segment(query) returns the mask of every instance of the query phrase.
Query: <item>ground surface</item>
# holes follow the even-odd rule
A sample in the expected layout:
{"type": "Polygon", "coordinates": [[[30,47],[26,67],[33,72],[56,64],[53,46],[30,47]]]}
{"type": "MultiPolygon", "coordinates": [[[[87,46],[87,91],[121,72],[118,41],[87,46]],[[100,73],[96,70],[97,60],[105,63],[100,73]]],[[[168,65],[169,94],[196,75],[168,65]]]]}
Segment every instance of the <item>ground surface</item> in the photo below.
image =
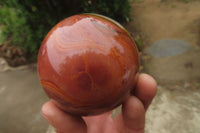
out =
{"type": "MultiPolygon", "coordinates": [[[[137,0],[139,1],[132,4],[132,16],[133,20],[127,27],[130,32],[135,36],[139,36],[143,43],[143,50],[141,57],[142,71],[151,74],[158,82],[158,92],[152,104],[147,112],[146,127],[146,133],[199,133],[200,129],[199,122],[200,124],[200,46],[200,1],[196,0],[187,3],[168,0],[170,2],[160,2],[160,0],[137,0]],[[186,45],[178,44],[175,51],[171,46],[172,43],[177,44],[174,40],[186,43],[186,45]],[[174,50],[172,55],[170,50],[174,50]],[[171,40],[169,41],[160,41],[162,40],[171,40]]],[[[0,59],[0,119],[0,133],[38,133],[53,132],[51,128],[48,128],[48,124],[42,117],[40,113],[41,105],[48,100],[40,85],[35,65],[25,66],[14,68],[8,67],[7,63],[2,59],[0,59]]]]}
{"type": "Polygon", "coordinates": [[[42,117],[40,111],[42,105],[47,99],[47,98],[42,89],[39,82],[35,65],[25,66],[20,67],[16,68],[12,68],[8,67],[8,66],[4,59],[0,58],[0,106],[1,104],[0,111],[0,133],[44,133],[47,129],[48,125],[44,119],[42,117]]]}

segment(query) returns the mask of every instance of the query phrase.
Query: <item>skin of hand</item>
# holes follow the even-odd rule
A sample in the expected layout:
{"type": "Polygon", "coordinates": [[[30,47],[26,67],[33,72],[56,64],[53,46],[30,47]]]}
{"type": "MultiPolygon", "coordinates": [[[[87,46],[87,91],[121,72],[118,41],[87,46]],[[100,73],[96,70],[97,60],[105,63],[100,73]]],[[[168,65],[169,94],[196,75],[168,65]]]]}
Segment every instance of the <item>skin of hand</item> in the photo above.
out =
{"type": "Polygon", "coordinates": [[[43,105],[42,110],[42,114],[47,121],[54,127],[57,133],[144,133],[145,123],[145,113],[152,100],[156,94],[157,90],[157,84],[155,80],[150,76],[146,74],[140,74],[135,88],[133,93],[122,105],[122,110],[120,114],[114,118],[112,118],[112,111],[101,114],[100,115],[83,117],[73,116],[64,112],[57,107],[51,100],[43,105]]]}

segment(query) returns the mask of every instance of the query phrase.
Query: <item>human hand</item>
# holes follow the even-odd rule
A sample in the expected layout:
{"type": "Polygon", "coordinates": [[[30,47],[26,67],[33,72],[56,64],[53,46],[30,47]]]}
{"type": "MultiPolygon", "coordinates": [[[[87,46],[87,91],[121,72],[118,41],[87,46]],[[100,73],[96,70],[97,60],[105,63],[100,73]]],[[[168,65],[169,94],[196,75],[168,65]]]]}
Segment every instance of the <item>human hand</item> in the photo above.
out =
{"type": "Polygon", "coordinates": [[[42,113],[45,119],[55,128],[57,133],[144,133],[145,121],[145,113],[152,100],[156,93],[157,89],[157,85],[155,80],[150,76],[146,74],[140,74],[138,78],[138,80],[133,95],[128,98],[122,105],[122,111],[119,115],[114,118],[112,118],[112,111],[102,114],[94,116],[81,117],[77,116],[73,116],[64,112],[57,107],[51,100],[43,105],[42,109],[42,113]]]}

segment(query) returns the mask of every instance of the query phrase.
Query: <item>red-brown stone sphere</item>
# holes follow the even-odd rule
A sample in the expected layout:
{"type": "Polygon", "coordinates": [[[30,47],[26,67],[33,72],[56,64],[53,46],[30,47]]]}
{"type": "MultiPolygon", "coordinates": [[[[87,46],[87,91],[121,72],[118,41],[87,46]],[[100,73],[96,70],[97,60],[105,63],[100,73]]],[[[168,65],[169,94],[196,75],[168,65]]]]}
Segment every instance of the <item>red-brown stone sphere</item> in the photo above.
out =
{"type": "Polygon", "coordinates": [[[80,14],[65,19],[59,23],[48,33],[41,46],[38,59],[38,70],[40,79],[42,86],[47,94],[54,102],[57,106],[66,112],[76,115],[93,115],[102,113],[110,110],[120,105],[129,96],[132,89],[134,88],[137,77],[139,66],[139,60],[137,48],[129,33],[119,24],[113,20],[103,16],[95,14],[80,14]]]}

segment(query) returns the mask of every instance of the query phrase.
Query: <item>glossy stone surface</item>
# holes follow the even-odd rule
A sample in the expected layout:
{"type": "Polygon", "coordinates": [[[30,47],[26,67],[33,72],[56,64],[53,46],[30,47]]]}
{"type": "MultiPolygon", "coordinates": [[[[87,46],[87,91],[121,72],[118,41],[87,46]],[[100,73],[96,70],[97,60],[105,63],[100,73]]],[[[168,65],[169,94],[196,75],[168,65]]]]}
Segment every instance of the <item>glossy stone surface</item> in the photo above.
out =
{"type": "Polygon", "coordinates": [[[116,107],[122,103],[130,93],[130,92],[134,87],[139,67],[139,61],[138,52],[134,42],[127,31],[120,25],[116,22],[106,17],[93,14],[82,14],[70,17],[60,22],[48,33],[41,46],[38,59],[38,70],[42,86],[47,94],[55,103],[59,107],[65,111],[77,115],[92,115],[99,114],[112,109],[116,107]]]}

